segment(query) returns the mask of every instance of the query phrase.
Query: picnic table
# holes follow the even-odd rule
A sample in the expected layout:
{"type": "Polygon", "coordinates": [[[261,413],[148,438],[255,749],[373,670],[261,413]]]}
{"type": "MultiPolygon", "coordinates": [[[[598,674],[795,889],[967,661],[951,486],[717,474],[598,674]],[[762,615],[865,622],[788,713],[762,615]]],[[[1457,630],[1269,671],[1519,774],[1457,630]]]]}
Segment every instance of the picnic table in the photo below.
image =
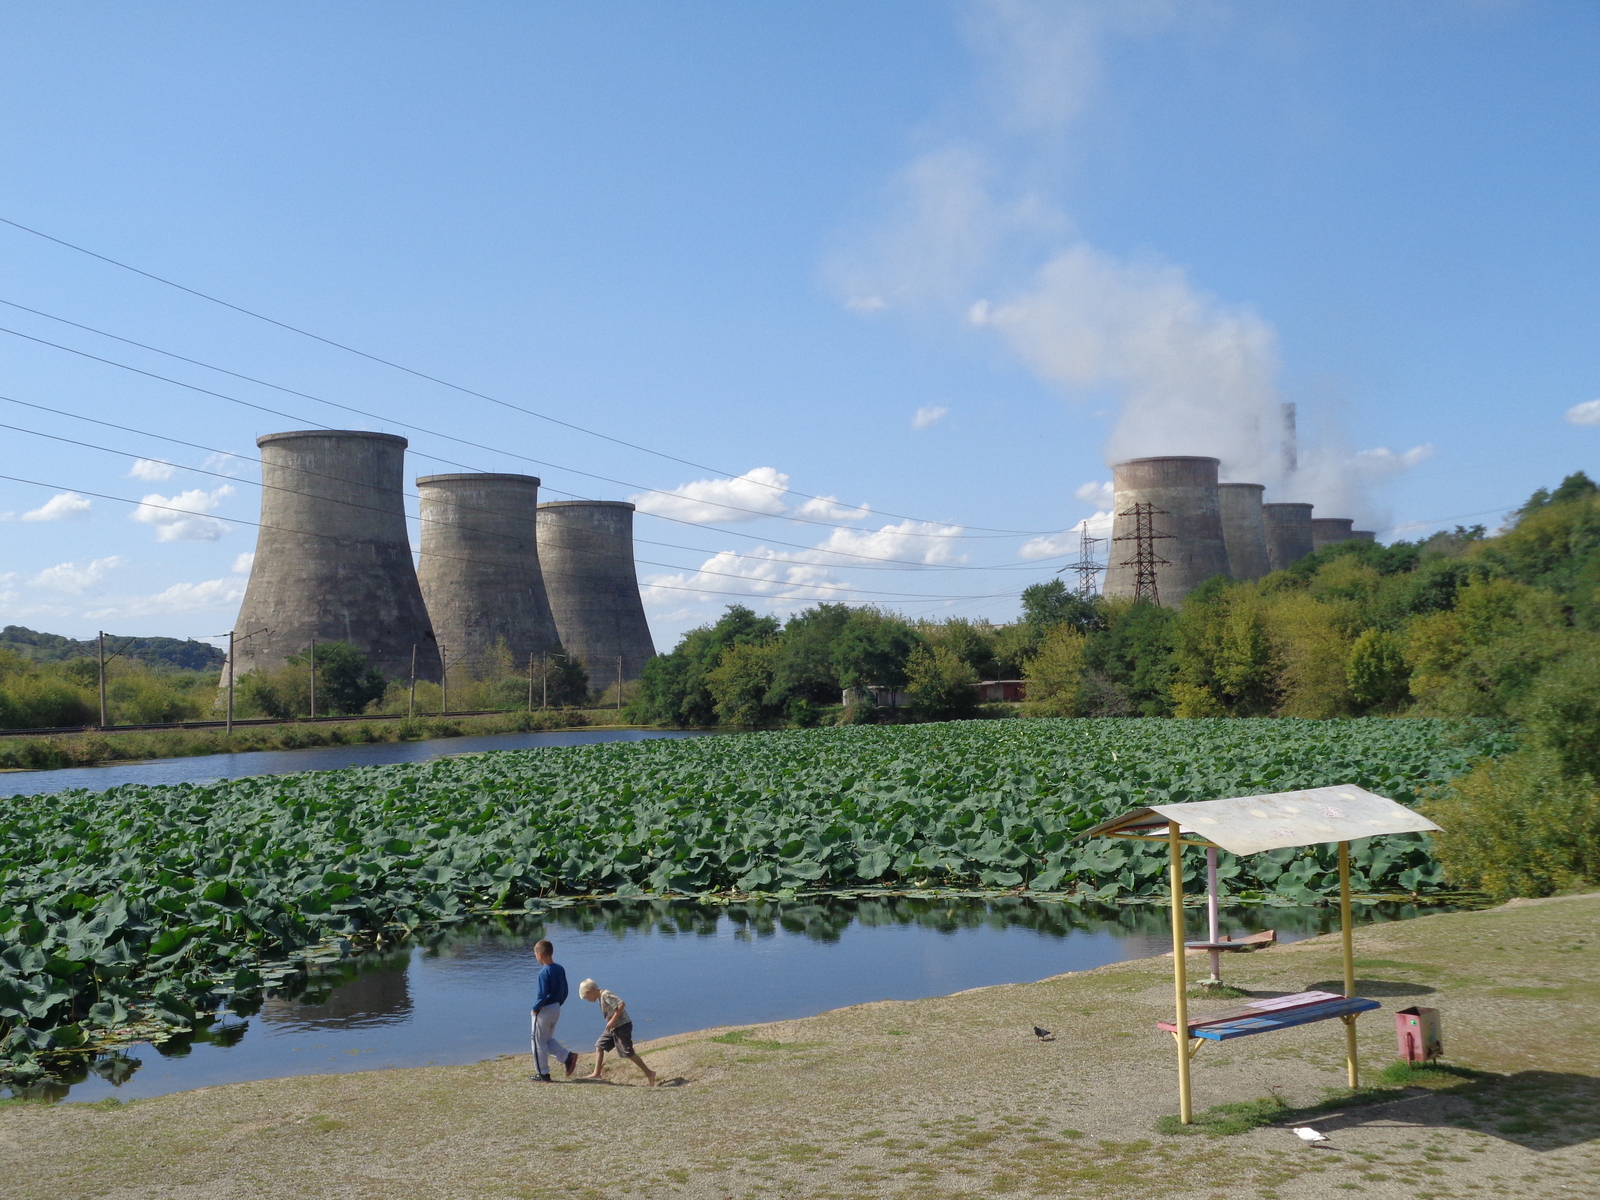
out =
{"type": "Polygon", "coordinates": [[[1298,791],[1138,808],[1080,834],[1165,842],[1168,847],[1173,942],[1175,1018],[1157,1024],[1178,1042],[1180,1122],[1192,1124],[1191,1057],[1207,1041],[1219,1042],[1326,1020],[1339,1019],[1346,1028],[1347,1080],[1352,1089],[1360,1085],[1355,1022],[1360,1013],[1381,1007],[1376,1001],[1356,996],[1352,937],[1349,842],[1390,833],[1440,831],[1438,826],[1407,807],[1351,784],[1298,791]],[[1182,852],[1186,846],[1207,850],[1209,937],[1194,947],[1211,951],[1214,977],[1219,952],[1244,947],[1219,938],[1216,921],[1216,856],[1218,849],[1240,855],[1337,842],[1344,983],[1344,994],[1316,991],[1253,1000],[1248,1004],[1190,1019],[1187,1007],[1187,975],[1182,852]]]}

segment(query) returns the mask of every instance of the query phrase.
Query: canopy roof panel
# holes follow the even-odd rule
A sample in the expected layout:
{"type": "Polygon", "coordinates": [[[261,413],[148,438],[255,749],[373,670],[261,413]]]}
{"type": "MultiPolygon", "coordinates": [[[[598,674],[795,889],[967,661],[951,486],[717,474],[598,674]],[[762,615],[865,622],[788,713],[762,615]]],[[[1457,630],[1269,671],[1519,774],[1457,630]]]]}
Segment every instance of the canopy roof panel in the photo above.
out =
{"type": "Polygon", "coordinates": [[[1438,825],[1399,803],[1351,784],[1298,791],[1140,808],[1092,828],[1081,836],[1165,837],[1168,821],[1177,821],[1186,839],[1199,839],[1241,856],[1273,849],[1353,840],[1382,834],[1441,831],[1438,825]]]}

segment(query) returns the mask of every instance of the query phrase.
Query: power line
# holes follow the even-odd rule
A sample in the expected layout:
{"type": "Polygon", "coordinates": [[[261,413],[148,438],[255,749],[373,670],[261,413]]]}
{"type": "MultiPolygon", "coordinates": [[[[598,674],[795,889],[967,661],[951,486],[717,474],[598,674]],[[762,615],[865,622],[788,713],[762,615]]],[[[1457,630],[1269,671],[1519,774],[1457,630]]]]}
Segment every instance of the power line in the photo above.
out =
{"type": "MultiPolygon", "coordinates": [[[[635,537],[635,543],[717,556],[722,555],[762,562],[787,562],[797,565],[808,565],[854,569],[903,571],[907,568],[922,570],[958,570],[981,571],[1031,569],[1031,564],[986,566],[966,564],[934,564],[856,554],[852,552],[811,547],[802,547],[798,544],[779,542],[815,553],[862,559],[866,563],[887,564],[891,565],[867,565],[851,563],[804,563],[800,560],[787,559],[667,543],[635,537]]],[[[0,395],[2,401],[141,436],[169,442],[217,455],[223,455],[263,466],[261,459],[134,428],[7,396],[0,395]]],[[[133,458],[144,457],[131,452],[10,425],[0,425],[18,432],[133,458]]],[[[168,464],[182,470],[233,480],[236,476],[197,467],[168,464]]],[[[298,473],[344,482],[343,478],[296,467],[298,473]]],[[[458,504],[452,507],[503,516],[499,511],[458,504]]],[[[419,493],[402,491],[397,494],[409,499],[420,499],[419,493]]],[[[470,465],[435,459],[468,470],[473,469],[470,465]]],[[[242,480],[254,486],[266,486],[251,480],[242,480]]],[[[675,570],[691,569],[683,567],[669,567],[675,570]]]]}
{"type": "MultiPolygon", "coordinates": [[[[279,529],[304,536],[316,537],[345,544],[361,544],[355,540],[334,535],[292,529],[282,526],[269,526],[261,522],[194,512],[193,510],[122,497],[57,483],[50,483],[1,474],[0,479],[61,491],[67,491],[126,504],[181,514],[188,517],[204,516],[210,519],[262,529],[279,529]]],[[[834,585],[814,583],[794,583],[699,569],[696,574],[715,575],[783,587],[787,589],[805,589],[839,591],[850,591],[856,594],[882,596],[905,600],[967,600],[988,598],[981,596],[930,596],[920,593],[879,592],[855,588],[850,585],[834,585]]],[[[748,599],[759,598],[759,593],[719,591],[715,589],[683,587],[647,581],[644,586],[699,594],[732,595],[748,599]]],[[[431,552],[420,552],[427,557],[471,563],[479,560],[452,555],[441,555],[431,552]]],[[[696,569],[642,560],[635,560],[670,570],[684,571],[696,569]]],[[[107,452],[137,457],[126,452],[113,450],[107,452]]],[[[287,489],[276,489],[299,495],[307,495],[287,489]]],[[[342,502],[352,507],[363,508],[371,507],[342,502]]]]}
{"type": "MultiPolygon", "coordinates": [[[[679,493],[653,488],[534,458],[500,447],[494,447],[337,402],[279,387],[283,391],[334,407],[368,419],[441,438],[490,453],[501,454],[540,466],[584,476],[599,481],[675,499],[685,499],[679,493]]],[[[179,387],[322,429],[331,428],[319,422],[176,379],[0,325],[0,332],[179,387]]],[[[780,516],[802,523],[855,531],[859,527],[798,516],[791,513],[777,514],[716,501],[696,499],[692,502],[760,517],[780,516]]],[[[955,537],[967,540],[987,540],[1022,535],[976,534],[939,534],[902,531],[902,537],[955,537]]]]}
{"type": "MultiPolygon", "coordinates": [[[[27,233],[260,321],[416,377],[562,427],[697,469],[732,477],[734,473],[691,461],[568,422],[406,366],[243,307],[8,219],[0,216],[0,222],[27,233]]],[[[1019,536],[1035,536],[1037,532],[985,529],[989,533],[1019,536]]],[[[790,494],[833,503],[829,498],[796,492],[790,494]]],[[[885,511],[884,515],[906,520],[922,519],[885,511]]],[[[778,490],[776,486],[751,481],[778,490]]]]}

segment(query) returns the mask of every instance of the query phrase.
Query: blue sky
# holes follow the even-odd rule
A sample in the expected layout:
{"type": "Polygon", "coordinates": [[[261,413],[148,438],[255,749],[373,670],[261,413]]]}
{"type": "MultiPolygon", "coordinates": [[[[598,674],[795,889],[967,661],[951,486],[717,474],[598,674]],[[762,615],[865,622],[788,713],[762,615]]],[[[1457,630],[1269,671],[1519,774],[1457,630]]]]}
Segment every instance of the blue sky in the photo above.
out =
{"type": "Polygon", "coordinates": [[[0,216],[374,355],[658,452],[635,450],[449,390],[207,302],[10,227],[0,225],[0,327],[289,414],[276,416],[4,332],[0,395],[60,413],[0,401],[0,423],[120,451],[116,454],[0,428],[7,474],[47,486],[0,481],[0,621],[65,633],[218,634],[231,624],[249,564],[255,512],[254,436],[309,424],[383,429],[412,438],[411,475],[463,469],[537,473],[550,497],[639,498],[640,570],[659,647],[738,599],[781,614],[821,599],[881,602],[915,615],[1013,616],[1018,592],[1067,562],[1077,524],[1104,509],[1109,460],[1135,453],[1217,453],[1227,473],[1396,537],[1498,517],[1537,487],[1598,463],[1600,344],[1595,335],[1599,9],[1570,3],[927,3],[860,3],[11,5],[0,17],[0,216]],[[1272,426],[1282,401],[1299,405],[1303,470],[1283,479],[1272,426]],[[363,418],[64,324],[51,316],[367,412],[363,418]]]}

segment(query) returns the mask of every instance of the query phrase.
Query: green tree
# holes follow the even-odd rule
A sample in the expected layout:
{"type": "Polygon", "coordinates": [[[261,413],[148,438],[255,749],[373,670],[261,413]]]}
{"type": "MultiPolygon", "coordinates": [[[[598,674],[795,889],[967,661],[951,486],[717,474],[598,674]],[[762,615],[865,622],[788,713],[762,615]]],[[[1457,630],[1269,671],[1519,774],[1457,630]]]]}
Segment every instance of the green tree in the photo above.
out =
{"type": "Polygon", "coordinates": [[[1090,635],[1084,652],[1092,715],[1168,716],[1172,714],[1172,624],[1176,616],[1172,611],[1146,602],[1122,603],[1100,605],[1107,627],[1090,635]]]}
{"type": "Polygon", "coordinates": [[[980,699],[976,685],[979,681],[977,671],[949,647],[937,644],[918,646],[911,651],[907,665],[908,684],[906,689],[912,701],[912,711],[916,716],[930,720],[952,720],[974,716],[978,710],[980,699]]]}
{"type": "Polygon", "coordinates": [[[742,726],[759,726],[769,724],[782,714],[782,706],[768,701],[773,692],[775,662],[782,648],[779,642],[735,644],[725,649],[717,665],[706,676],[706,685],[714,701],[715,711],[720,723],[742,726]]]}
{"type": "Polygon", "coordinates": [[[634,722],[693,727],[711,726],[717,722],[716,702],[707,685],[707,677],[730,646],[765,643],[779,636],[779,623],[772,617],[759,617],[748,607],[733,604],[715,624],[688,631],[672,653],[651,658],[644,667],[638,697],[627,711],[634,722]]]}
{"type": "Polygon", "coordinates": [[[1404,656],[1404,643],[1397,634],[1370,627],[1357,636],[1352,646],[1346,667],[1347,681],[1351,695],[1361,708],[1369,711],[1394,712],[1409,696],[1410,672],[1404,656]]]}
{"type": "Polygon", "coordinates": [[[876,685],[898,691],[904,690],[908,682],[907,663],[913,651],[923,645],[923,639],[901,618],[872,607],[855,608],[833,644],[833,659],[838,681],[842,688],[876,685]]]}
{"type": "Polygon", "coordinates": [[[1081,597],[1069,590],[1063,581],[1056,579],[1028,586],[1022,594],[1023,621],[1041,636],[1059,624],[1066,623],[1086,633],[1103,628],[1105,623],[1096,597],[1081,597]]]}
{"type": "Polygon", "coordinates": [[[352,644],[341,640],[316,644],[313,658],[308,655],[291,658],[291,662],[309,661],[313,663],[316,671],[319,712],[325,704],[328,712],[354,715],[365,711],[368,705],[382,697],[386,689],[386,680],[380,672],[367,669],[367,656],[352,644]]]}
{"type": "Polygon", "coordinates": [[[1600,639],[1591,635],[1583,638],[1572,651],[1543,672],[1514,711],[1524,724],[1531,742],[1550,753],[1568,776],[1588,775],[1600,779],[1600,639]]]}
{"type": "Polygon", "coordinates": [[[1027,698],[1026,711],[1030,716],[1051,717],[1075,717],[1083,715],[1083,688],[1087,637],[1070,624],[1061,623],[1047,634],[1037,652],[1026,664],[1027,698]]]}
{"type": "Polygon", "coordinates": [[[820,604],[792,616],[784,627],[779,649],[774,658],[771,688],[765,703],[780,709],[792,720],[804,725],[814,721],[817,708],[839,704],[841,689],[834,653],[835,643],[850,621],[852,609],[844,604],[820,604]]]}
{"type": "Polygon", "coordinates": [[[540,685],[538,696],[542,702],[547,692],[549,705],[563,707],[576,707],[588,704],[591,687],[589,674],[585,664],[578,656],[569,654],[558,640],[543,658],[543,677],[539,681],[540,685]]]}

